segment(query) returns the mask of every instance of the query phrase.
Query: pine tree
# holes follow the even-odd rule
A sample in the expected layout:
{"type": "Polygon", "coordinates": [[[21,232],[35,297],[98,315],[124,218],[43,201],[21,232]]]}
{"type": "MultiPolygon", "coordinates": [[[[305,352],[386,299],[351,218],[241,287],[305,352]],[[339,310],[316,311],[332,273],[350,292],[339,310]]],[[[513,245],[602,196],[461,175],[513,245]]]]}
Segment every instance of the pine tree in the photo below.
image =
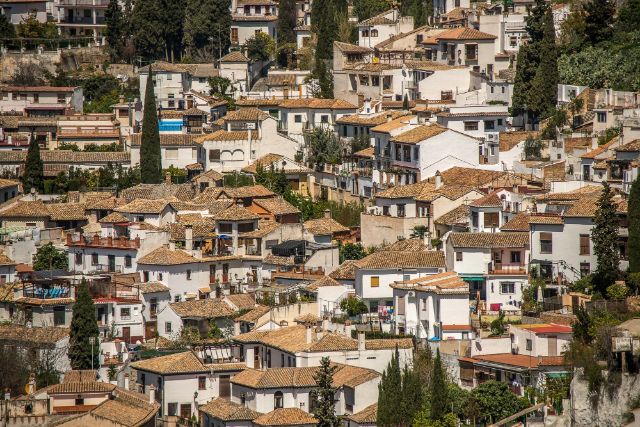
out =
{"type": "Polygon", "coordinates": [[[402,404],[402,382],[401,371],[399,365],[399,352],[397,348],[387,368],[383,373],[379,387],[379,392],[377,414],[377,424],[380,426],[392,426],[397,425],[398,411],[402,404]]]}
{"type": "Polygon", "coordinates": [[[557,60],[558,55],[555,40],[555,29],[551,9],[547,8],[544,19],[543,34],[543,39],[537,44],[539,54],[538,56],[540,61],[529,93],[529,108],[538,118],[546,118],[551,116],[557,104],[557,86],[559,79],[557,60]]]}
{"type": "Polygon", "coordinates": [[[153,84],[153,78],[151,66],[149,66],[149,72],[146,83],[144,105],[140,155],[141,179],[143,183],[151,184],[160,183],[162,178],[161,163],[161,153],[159,132],[156,114],[156,105],[153,84]]]}
{"type": "Polygon", "coordinates": [[[598,209],[594,218],[594,226],[592,230],[593,251],[597,258],[597,266],[595,274],[594,283],[595,288],[604,296],[606,288],[612,284],[619,276],[619,254],[617,246],[618,228],[618,220],[616,216],[616,207],[613,201],[613,193],[606,180],[603,184],[603,190],[597,202],[598,209]]]}
{"type": "Polygon", "coordinates": [[[616,11],[614,2],[611,0],[591,0],[584,4],[585,20],[585,33],[587,41],[594,46],[603,41],[609,40],[613,34],[613,28],[614,16],[616,11]]]}
{"type": "Polygon", "coordinates": [[[278,8],[278,26],[277,30],[279,51],[278,54],[278,61],[281,66],[285,67],[294,65],[289,63],[291,60],[291,56],[296,47],[296,35],[294,29],[297,25],[296,2],[295,0],[280,0],[278,8]]]}
{"type": "Polygon", "coordinates": [[[68,355],[73,369],[92,369],[92,363],[95,369],[98,365],[99,343],[97,338],[99,334],[94,304],[84,279],[81,284],[76,288],[76,301],[73,307],[73,312],[70,330],[70,341],[68,355]]]}
{"type": "Polygon", "coordinates": [[[40,155],[40,147],[33,134],[31,134],[29,146],[24,167],[23,180],[24,192],[28,193],[32,188],[38,191],[42,189],[43,179],[43,162],[40,155]]]}
{"type": "Polygon", "coordinates": [[[438,348],[434,361],[431,388],[430,392],[431,404],[430,417],[434,420],[441,420],[446,414],[450,412],[450,407],[448,395],[448,389],[445,370],[442,364],[440,353],[438,348]]]}
{"type": "Polygon", "coordinates": [[[118,0],[110,0],[107,8],[105,12],[105,21],[106,25],[105,36],[112,61],[116,61],[120,56],[124,43],[124,27],[122,11],[118,0]]]}
{"type": "Polygon", "coordinates": [[[636,179],[633,183],[630,190],[628,202],[628,210],[627,214],[628,222],[628,244],[629,268],[631,273],[640,273],[640,180],[636,179]]]}
{"type": "Polygon", "coordinates": [[[317,426],[322,427],[337,427],[342,424],[335,412],[335,390],[333,387],[333,375],[335,371],[335,367],[330,366],[330,357],[323,357],[321,360],[320,368],[314,375],[314,379],[318,388],[315,393],[316,401],[313,411],[313,415],[318,421],[317,426]]]}

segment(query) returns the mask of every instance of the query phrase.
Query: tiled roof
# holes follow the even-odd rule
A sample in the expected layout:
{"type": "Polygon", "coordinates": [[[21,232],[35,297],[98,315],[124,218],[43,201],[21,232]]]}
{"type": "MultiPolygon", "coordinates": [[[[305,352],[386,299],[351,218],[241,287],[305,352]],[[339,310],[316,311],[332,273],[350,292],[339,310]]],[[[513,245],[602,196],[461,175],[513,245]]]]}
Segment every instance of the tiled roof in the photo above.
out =
{"type": "Polygon", "coordinates": [[[561,225],[564,223],[563,219],[560,215],[552,214],[548,214],[542,215],[539,214],[535,215],[530,215],[528,219],[528,224],[542,224],[561,225]]]}
{"type": "Polygon", "coordinates": [[[199,260],[181,249],[171,250],[167,246],[162,246],[157,249],[147,254],[138,260],[138,264],[161,265],[175,265],[197,263],[199,260]]]}
{"type": "MultiPolygon", "coordinates": [[[[219,130],[212,133],[202,136],[198,136],[197,141],[199,143],[203,143],[207,141],[244,141],[248,140],[249,136],[249,131],[233,131],[219,130]]],[[[255,132],[251,134],[252,140],[256,140],[260,139],[258,133],[255,132]]]]}
{"type": "Polygon", "coordinates": [[[258,228],[252,231],[248,232],[239,233],[239,237],[246,238],[262,238],[273,232],[279,228],[280,228],[281,224],[274,221],[268,220],[259,220],[258,228]]]}
{"type": "MultiPolygon", "coordinates": [[[[46,163],[82,164],[85,163],[126,163],[130,162],[130,152],[90,152],[78,151],[78,152],[62,150],[43,150],[40,152],[42,161],[46,163]]],[[[0,150],[0,163],[21,163],[25,161],[27,152],[26,150],[18,151],[0,150]]]]}
{"type": "Polygon", "coordinates": [[[112,384],[104,382],[97,382],[94,377],[93,381],[77,382],[65,382],[48,387],[46,392],[49,394],[62,394],[71,393],[76,394],[80,393],[103,392],[109,392],[114,390],[116,386],[112,384]]]}
{"type": "Polygon", "coordinates": [[[16,262],[14,261],[8,256],[5,253],[1,252],[0,253],[0,265],[5,266],[16,265],[16,262]]]}
{"type": "Polygon", "coordinates": [[[218,420],[227,422],[230,421],[251,421],[261,415],[260,413],[252,410],[242,405],[230,401],[224,398],[216,398],[199,407],[199,410],[208,415],[218,420]]]}
{"type": "Polygon", "coordinates": [[[373,49],[366,47],[348,43],[338,41],[334,41],[334,47],[337,47],[341,52],[350,53],[357,53],[364,54],[373,52],[373,49]]]}
{"type": "Polygon", "coordinates": [[[499,151],[508,151],[515,147],[518,144],[526,140],[530,136],[534,138],[538,137],[538,132],[532,131],[513,131],[509,132],[499,132],[499,151]]]}
{"type": "Polygon", "coordinates": [[[232,21],[236,21],[243,22],[241,21],[250,22],[262,22],[277,21],[278,17],[275,15],[243,15],[234,13],[232,16],[232,21]]]}
{"type": "Polygon", "coordinates": [[[174,241],[179,240],[185,240],[186,236],[185,232],[187,225],[191,225],[192,229],[192,239],[207,239],[215,236],[214,229],[215,223],[212,219],[207,217],[196,221],[192,221],[171,223],[166,225],[161,229],[170,232],[170,240],[174,241]]]}
{"type": "Polygon", "coordinates": [[[529,220],[531,215],[523,212],[517,214],[501,227],[501,231],[525,232],[529,232],[529,220]]]}
{"type": "MultiPolygon", "coordinates": [[[[266,169],[279,162],[284,159],[284,156],[277,154],[269,153],[259,158],[254,162],[249,165],[242,168],[242,172],[243,171],[247,173],[254,174],[257,172],[257,166],[260,165],[266,169]]],[[[286,167],[282,167],[286,173],[311,173],[312,170],[290,160],[285,163],[287,163],[286,167]]],[[[276,168],[280,169],[279,167],[276,168]]]]}
{"type": "Polygon", "coordinates": [[[13,187],[17,187],[19,184],[19,182],[14,180],[0,178],[0,189],[13,187]]]}
{"type": "Polygon", "coordinates": [[[241,316],[235,318],[235,322],[241,322],[254,323],[259,320],[259,318],[269,312],[271,308],[267,306],[257,306],[241,316]]]}
{"type": "Polygon", "coordinates": [[[280,108],[298,108],[321,109],[332,109],[336,110],[341,109],[356,110],[357,106],[341,99],[331,99],[309,98],[302,98],[300,99],[291,99],[285,100],[280,103],[280,108]]]}
{"type": "Polygon", "coordinates": [[[11,218],[45,218],[49,216],[47,207],[42,201],[19,201],[0,213],[0,217],[11,218]]]}
{"type": "Polygon", "coordinates": [[[607,150],[613,145],[619,142],[619,137],[617,136],[613,138],[608,142],[602,145],[601,145],[594,149],[589,151],[581,156],[581,158],[590,159],[594,159],[599,155],[603,153],[607,150]]]}
{"type": "Polygon", "coordinates": [[[511,232],[489,233],[459,233],[455,232],[450,235],[451,242],[454,247],[471,248],[513,248],[524,247],[529,244],[529,233],[511,232]]]}
{"type": "MultiPolygon", "coordinates": [[[[196,134],[172,134],[160,133],[160,145],[163,146],[195,146],[193,147],[200,145],[195,141],[196,134]]],[[[141,146],[141,133],[131,134],[131,145],[135,147],[141,146]]],[[[202,114],[206,114],[202,110],[202,114]]]]}
{"type": "Polygon", "coordinates": [[[182,184],[168,184],[164,182],[160,184],[140,184],[126,189],[121,192],[121,196],[130,202],[136,199],[146,199],[150,200],[165,199],[169,200],[169,199],[173,198],[184,201],[192,201],[195,195],[195,191],[190,183],[182,184]]]}
{"type": "Polygon", "coordinates": [[[147,425],[150,420],[155,416],[160,408],[160,404],[156,402],[150,403],[146,395],[120,389],[116,389],[116,397],[113,399],[108,399],[89,412],[91,415],[101,420],[108,420],[112,422],[116,425],[130,427],[141,427],[147,425]]]}
{"type": "Polygon", "coordinates": [[[620,152],[640,152],[640,139],[637,139],[622,145],[615,148],[615,151],[620,152]]]}
{"type": "Polygon", "coordinates": [[[469,185],[443,184],[440,188],[436,188],[435,184],[429,181],[422,181],[417,183],[406,185],[395,186],[376,194],[376,198],[387,198],[391,199],[406,198],[411,198],[422,201],[432,201],[442,196],[452,200],[456,200],[464,196],[475,189],[469,185]]]}
{"type": "Polygon", "coordinates": [[[410,238],[408,239],[399,240],[383,248],[388,251],[395,251],[414,252],[427,251],[428,249],[424,243],[423,239],[419,238],[410,238]]]}
{"type": "Polygon", "coordinates": [[[313,282],[306,287],[306,290],[311,291],[316,291],[318,288],[328,286],[340,286],[340,283],[339,283],[334,279],[330,277],[326,276],[313,282]]]}
{"type": "Polygon", "coordinates": [[[485,196],[475,200],[471,202],[471,207],[502,207],[502,201],[495,191],[485,196]]]}
{"type": "Polygon", "coordinates": [[[445,272],[437,274],[420,277],[412,280],[395,282],[391,287],[397,289],[417,290],[425,292],[429,292],[437,294],[469,294],[469,285],[455,272],[445,272]]]}
{"type": "Polygon", "coordinates": [[[243,207],[234,204],[228,208],[216,214],[214,218],[219,221],[245,221],[256,220],[260,218],[259,215],[254,213],[243,207]]]}
{"type": "Polygon", "coordinates": [[[298,408],[280,408],[260,416],[253,420],[253,424],[260,426],[286,426],[317,425],[318,420],[308,413],[298,408]]]}
{"type": "Polygon", "coordinates": [[[522,354],[500,353],[498,354],[494,354],[475,356],[470,360],[473,362],[487,362],[524,368],[536,368],[540,366],[564,366],[565,364],[563,356],[545,356],[533,357],[522,354]]]}
{"type": "Polygon", "coordinates": [[[374,147],[368,147],[366,148],[358,151],[352,154],[355,156],[373,159],[375,154],[375,150],[374,147]]]}
{"type": "Polygon", "coordinates": [[[272,214],[275,215],[300,214],[300,210],[285,200],[281,197],[273,197],[275,198],[255,199],[253,203],[263,208],[272,214]]]}
{"type": "Polygon", "coordinates": [[[0,85],[0,91],[11,92],[72,92],[79,87],[70,86],[66,87],[60,86],[21,86],[17,85],[13,86],[9,85],[0,85]]]}
{"type": "Polygon", "coordinates": [[[301,316],[294,318],[294,322],[301,324],[310,325],[314,325],[318,323],[322,320],[319,316],[316,315],[311,313],[308,313],[301,316]]]}
{"type": "Polygon", "coordinates": [[[344,418],[357,424],[361,425],[370,424],[375,425],[377,421],[377,403],[375,403],[352,415],[345,415],[344,418]]]}
{"type": "Polygon", "coordinates": [[[404,143],[411,144],[415,144],[438,135],[442,133],[447,131],[448,129],[437,124],[432,124],[428,125],[422,125],[415,127],[392,138],[391,137],[391,142],[404,143]]]}
{"type": "Polygon", "coordinates": [[[232,337],[235,341],[248,343],[255,342],[259,342],[292,353],[301,351],[307,347],[306,338],[306,328],[303,326],[292,326],[268,331],[254,331],[232,337]]]}
{"type": "Polygon", "coordinates": [[[203,364],[193,351],[187,351],[179,353],[156,357],[131,363],[131,367],[135,369],[164,375],[171,374],[209,372],[209,368],[203,364]]]}
{"type": "Polygon", "coordinates": [[[396,348],[404,349],[413,348],[413,342],[412,338],[397,338],[395,339],[374,339],[366,340],[365,344],[367,350],[392,350],[396,348]]]}
{"type": "Polygon", "coordinates": [[[164,284],[160,282],[145,282],[136,284],[136,286],[142,294],[161,292],[167,292],[171,289],[164,284]]]}
{"type": "Polygon", "coordinates": [[[286,266],[291,266],[295,265],[295,263],[292,257],[277,256],[275,255],[270,254],[266,256],[265,256],[263,260],[263,264],[281,265],[286,266]]]}
{"type": "Polygon", "coordinates": [[[406,116],[406,113],[401,111],[384,111],[379,113],[366,115],[360,114],[347,115],[339,117],[336,121],[337,124],[346,124],[366,126],[377,126],[400,117],[406,116]]]}
{"type": "Polygon", "coordinates": [[[372,128],[371,131],[374,132],[390,134],[390,132],[408,125],[410,121],[416,118],[416,116],[412,115],[410,116],[402,116],[387,122],[383,123],[372,128]]]}
{"type": "Polygon", "coordinates": [[[110,197],[106,198],[97,200],[92,200],[90,199],[85,201],[85,208],[88,210],[112,210],[116,207],[121,206],[128,202],[123,198],[110,197]]]}
{"type": "Polygon", "coordinates": [[[321,218],[305,221],[303,225],[305,230],[314,235],[329,235],[334,233],[347,232],[351,230],[349,228],[342,225],[335,220],[331,218],[321,218]]]}
{"type": "Polygon", "coordinates": [[[232,294],[225,296],[225,300],[231,302],[239,310],[253,309],[256,305],[255,296],[252,292],[248,294],[232,294]]]}
{"type": "Polygon", "coordinates": [[[160,199],[150,200],[152,199],[136,199],[125,205],[118,207],[113,210],[116,212],[136,214],[160,214],[166,207],[170,203],[166,200],[160,199]]]}
{"type": "Polygon", "coordinates": [[[12,343],[25,343],[48,344],[54,344],[63,339],[68,338],[69,332],[69,328],[51,327],[33,327],[29,328],[25,326],[18,325],[0,324],[0,342],[5,344],[12,343]]]}
{"type": "Polygon", "coordinates": [[[194,177],[192,181],[193,181],[204,178],[208,178],[214,181],[218,181],[223,179],[223,175],[221,173],[212,169],[207,171],[206,171],[194,177]]]}
{"type": "Polygon", "coordinates": [[[222,193],[226,194],[229,198],[236,199],[252,198],[267,197],[276,196],[273,192],[262,185],[252,185],[250,186],[246,186],[231,188],[233,187],[222,187],[221,189],[222,193]]]}
{"type": "Polygon", "coordinates": [[[226,121],[260,121],[264,120],[269,117],[269,114],[259,109],[252,107],[243,107],[236,110],[228,112],[223,118],[226,121]]]}
{"type": "Polygon", "coordinates": [[[536,334],[561,333],[572,333],[573,331],[572,327],[564,325],[556,324],[542,323],[537,324],[529,324],[517,325],[518,328],[527,330],[532,332],[536,334]]]}
{"type": "Polygon", "coordinates": [[[439,251],[405,252],[401,251],[385,251],[378,251],[356,262],[357,267],[363,269],[409,268],[445,268],[444,254],[439,251]]]}
{"type": "Polygon", "coordinates": [[[79,221],[86,220],[85,209],[84,204],[78,203],[52,203],[46,205],[51,221],[79,221]]]}
{"type": "Polygon", "coordinates": [[[185,318],[191,318],[210,319],[226,317],[231,317],[236,313],[222,299],[198,299],[168,304],[178,316],[185,318]]]}
{"type": "Polygon", "coordinates": [[[458,27],[441,33],[434,37],[439,40],[493,40],[497,38],[496,36],[476,30],[472,28],[466,27],[458,27]]]}
{"type": "Polygon", "coordinates": [[[435,219],[436,224],[451,226],[459,224],[467,224],[469,221],[470,210],[468,205],[463,204],[442,215],[435,219]]]}
{"type": "Polygon", "coordinates": [[[360,26],[387,25],[392,25],[396,23],[395,21],[386,17],[386,15],[393,14],[393,9],[387,10],[379,14],[372,17],[359,22],[357,25],[360,26]]]}
{"type": "Polygon", "coordinates": [[[357,269],[356,260],[345,260],[338,268],[329,274],[329,278],[330,277],[336,280],[355,280],[355,273],[357,269]]]}
{"type": "Polygon", "coordinates": [[[113,212],[108,215],[104,217],[99,220],[100,223],[124,223],[129,222],[129,219],[121,213],[117,212],[113,212]]]}
{"type": "Polygon", "coordinates": [[[239,51],[234,51],[227,54],[220,59],[220,62],[250,62],[249,58],[247,57],[239,51]]]}

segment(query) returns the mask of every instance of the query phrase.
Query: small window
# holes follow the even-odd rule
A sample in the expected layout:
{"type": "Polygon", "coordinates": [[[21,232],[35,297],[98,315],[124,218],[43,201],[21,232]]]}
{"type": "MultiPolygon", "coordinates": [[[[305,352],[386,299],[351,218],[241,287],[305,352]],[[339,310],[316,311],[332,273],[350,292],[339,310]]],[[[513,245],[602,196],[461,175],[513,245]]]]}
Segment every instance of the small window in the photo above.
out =
{"type": "Polygon", "coordinates": [[[494,130],[495,128],[495,122],[492,120],[486,120],[485,119],[484,124],[485,131],[490,130],[494,130]]]}
{"type": "Polygon", "coordinates": [[[176,403],[171,402],[169,403],[168,404],[168,409],[167,407],[168,413],[168,415],[173,416],[177,416],[178,406],[178,404],[176,403]]]}
{"type": "Polygon", "coordinates": [[[132,256],[130,255],[125,255],[124,259],[125,261],[125,267],[129,268],[132,267],[132,256]]]}
{"type": "Polygon", "coordinates": [[[597,112],[597,121],[600,123],[605,123],[607,120],[607,113],[605,112],[597,112]]]}
{"type": "Polygon", "coordinates": [[[171,73],[167,73],[167,80],[172,80],[173,78],[172,74],[171,73]]]}
{"type": "Polygon", "coordinates": [[[33,103],[39,103],[39,94],[35,93],[33,95],[33,103]]]}
{"type": "Polygon", "coordinates": [[[92,253],[92,265],[94,265],[94,266],[99,264],[99,257],[97,253],[92,253]]]}
{"type": "Polygon", "coordinates": [[[457,251],[456,254],[456,261],[461,261],[459,262],[463,261],[463,252],[459,251],[457,251]]]}
{"type": "Polygon", "coordinates": [[[294,116],[294,122],[297,123],[302,123],[302,116],[301,114],[297,114],[295,115],[294,116]]]}
{"type": "Polygon", "coordinates": [[[501,288],[501,293],[504,294],[514,294],[515,292],[515,283],[511,282],[503,282],[500,284],[501,288]]]}
{"type": "Polygon", "coordinates": [[[129,320],[131,317],[131,309],[128,307],[124,308],[121,308],[120,311],[120,315],[121,319],[125,320],[129,320]]]}
{"type": "Polygon", "coordinates": [[[579,254],[582,255],[590,255],[590,237],[589,235],[581,234],[579,237],[579,254]]]}
{"type": "Polygon", "coordinates": [[[174,160],[178,159],[178,149],[176,148],[170,148],[172,149],[167,148],[166,150],[165,148],[165,158],[169,160],[174,160]]]}
{"type": "Polygon", "coordinates": [[[590,268],[590,263],[586,262],[587,263],[580,263],[580,271],[581,277],[584,277],[589,275],[591,271],[590,268]]]}
{"type": "Polygon", "coordinates": [[[274,394],[274,409],[284,408],[283,407],[283,393],[280,391],[276,391],[274,394]]]}
{"type": "Polygon", "coordinates": [[[191,280],[191,269],[187,269],[186,272],[186,278],[187,280],[191,280]]]}
{"type": "Polygon", "coordinates": [[[62,93],[57,95],[57,101],[59,104],[63,104],[66,103],[66,98],[65,94],[62,93]]]}
{"type": "Polygon", "coordinates": [[[172,333],[172,323],[170,322],[165,322],[165,333],[169,334],[172,333]]]}
{"type": "Polygon", "coordinates": [[[199,376],[198,379],[198,390],[206,390],[206,377],[204,376],[199,376]]]}
{"type": "Polygon", "coordinates": [[[378,276],[372,276],[370,279],[370,287],[375,288],[379,287],[380,283],[380,277],[378,276]]]}
{"type": "Polygon", "coordinates": [[[530,339],[526,339],[526,350],[528,351],[532,351],[532,340],[530,339]]]}
{"type": "Polygon", "coordinates": [[[220,161],[220,150],[218,149],[212,149],[214,150],[209,150],[209,161],[220,161]]]}
{"type": "Polygon", "coordinates": [[[464,122],[464,130],[467,131],[477,131],[478,129],[478,121],[466,121],[468,122],[464,122]]]}
{"type": "Polygon", "coordinates": [[[398,204],[397,207],[397,216],[400,217],[405,217],[405,204],[398,204]]]}
{"type": "Polygon", "coordinates": [[[80,397],[75,399],[75,405],[78,406],[83,406],[84,404],[84,398],[80,397]]]}
{"type": "Polygon", "coordinates": [[[75,253],[75,264],[78,265],[82,264],[82,253],[75,253]]]}
{"type": "Polygon", "coordinates": [[[521,263],[521,252],[517,251],[512,251],[511,254],[511,263],[521,263]]]}
{"type": "Polygon", "coordinates": [[[321,123],[329,123],[329,116],[327,115],[321,115],[320,120],[321,123]]]}
{"type": "Polygon", "coordinates": [[[163,279],[163,273],[158,273],[157,276],[159,281],[162,281],[163,279]]]}
{"type": "Polygon", "coordinates": [[[543,254],[551,254],[552,252],[552,233],[546,232],[542,232],[544,233],[540,233],[540,252],[543,254]]]}

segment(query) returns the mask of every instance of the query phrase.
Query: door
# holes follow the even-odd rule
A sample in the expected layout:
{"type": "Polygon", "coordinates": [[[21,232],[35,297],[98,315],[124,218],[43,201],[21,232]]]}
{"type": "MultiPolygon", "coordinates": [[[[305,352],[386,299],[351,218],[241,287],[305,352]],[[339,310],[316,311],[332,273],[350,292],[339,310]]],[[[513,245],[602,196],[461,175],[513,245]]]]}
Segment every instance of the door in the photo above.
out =
{"type": "Polygon", "coordinates": [[[210,265],[210,276],[209,283],[211,284],[215,283],[216,269],[216,265],[210,265]]]}
{"type": "Polygon", "coordinates": [[[115,255],[108,255],[108,271],[111,272],[115,272],[116,268],[116,266],[115,255]]]}
{"type": "Polygon", "coordinates": [[[191,405],[190,403],[188,404],[181,404],[180,407],[180,417],[184,419],[188,419],[191,418],[191,405]]]}
{"type": "Polygon", "coordinates": [[[555,336],[550,336],[547,338],[548,342],[548,356],[556,356],[558,355],[557,350],[557,337],[555,336]]]}
{"type": "Polygon", "coordinates": [[[156,331],[157,329],[157,325],[155,321],[150,321],[145,323],[145,339],[150,339],[155,338],[156,331]]]}
{"type": "Polygon", "coordinates": [[[219,397],[224,398],[229,398],[230,396],[230,376],[228,375],[221,375],[219,378],[219,397]]]}
{"type": "Polygon", "coordinates": [[[131,335],[130,334],[130,327],[124,327],[122,328],[122,332],[123,340],[128,344],[130,344],[131,335]]]}
{"type": "Polygon", "coordinates": [[[223,283],[227,283],[229,279],[228,277],[229,271],[229,264],[223,264],[222,267],[222,281],[223,283]]]}

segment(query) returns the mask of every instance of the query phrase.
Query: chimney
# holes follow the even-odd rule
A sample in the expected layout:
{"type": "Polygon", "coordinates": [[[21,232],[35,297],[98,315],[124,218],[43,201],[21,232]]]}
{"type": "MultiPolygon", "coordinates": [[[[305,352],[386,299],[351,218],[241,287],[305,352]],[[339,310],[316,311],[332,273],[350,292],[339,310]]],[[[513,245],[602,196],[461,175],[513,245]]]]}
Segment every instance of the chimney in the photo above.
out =
{"type": "Polygon", "coordinates": [[[235,323],[234,321],[234,336],[242,334],[241,333],[240,324],[241,323],[236,321],[235,323]]]}
{"type": "Polygon", "coordinates": [[[390,122],[393,120],[393,114],[390,112],[386,114],[386,118],[387,120],[385,121],[390,122]]]}
{"type": "Polygon", "coordinates": [[[172,184],[172,178],[170,173],[168,171],[165,175],[165,184],[172,184]]]}
{"type": "Polygon", "coordinates": [[[435,188],[437,189],[441,188],[442,184],[443,184],[442,180],[442,176],[438,169],[435,175],[435,188]]]}
{"type": "Polygon", "coordinates": [[[366,345],[365,334],[364,332],[358,332],[358,351],[363,351],[366,349],[366,345]]]}
{"type": "Polygon", "coordinates": [[[329,318],[325,316],[322,321],[322,327],[323,331],[329,331],[329,327],[330,323],[329,318]]]}
{"type": "Polygon", "coordinates": [[[312,342],[312,331],[311,327],[307,326],[306,331],[306,343],[309,344],[312,342]]]}
{"type": "Polygon", "coordinates": [[[29,394],[33,394],[36,390],[36,381],[35,374],[31,373],[29,379],[29,381],[27,387],[27,393],[29,394]]]}
{"type": "Polygon", "coordinates": [[[151,384],[148,389],[149,389],[149,403],[151,404],[155,403],[155,395],[156,387],[152,384],[151,384]]]}
{"type": "Polygon", "coordinates": [[[176,247],[175,249],[175,242],[173,241],[172,240],[169,244],[169,248],[171,251],[175,251],[176,247]]]}
{"type": "Polygon", "coordinates": [[[186,251],[190,251],[189,252],[193,250],[193,225],[189,224],[185,226],[185,247],[186,251]]]}
{"type": "Polygon", "coordinates": [[[328,218],[330,219],[332,217],[330,209],[326,209],[322,212],[324,213],[324,218],[328,218]]]}
{"type": "Polygon", "coordinates": [[[125,374],[124,377],[124,388],[125,390],[129,390],[130,381],[129,376],[129,374],[125,374]]]}

